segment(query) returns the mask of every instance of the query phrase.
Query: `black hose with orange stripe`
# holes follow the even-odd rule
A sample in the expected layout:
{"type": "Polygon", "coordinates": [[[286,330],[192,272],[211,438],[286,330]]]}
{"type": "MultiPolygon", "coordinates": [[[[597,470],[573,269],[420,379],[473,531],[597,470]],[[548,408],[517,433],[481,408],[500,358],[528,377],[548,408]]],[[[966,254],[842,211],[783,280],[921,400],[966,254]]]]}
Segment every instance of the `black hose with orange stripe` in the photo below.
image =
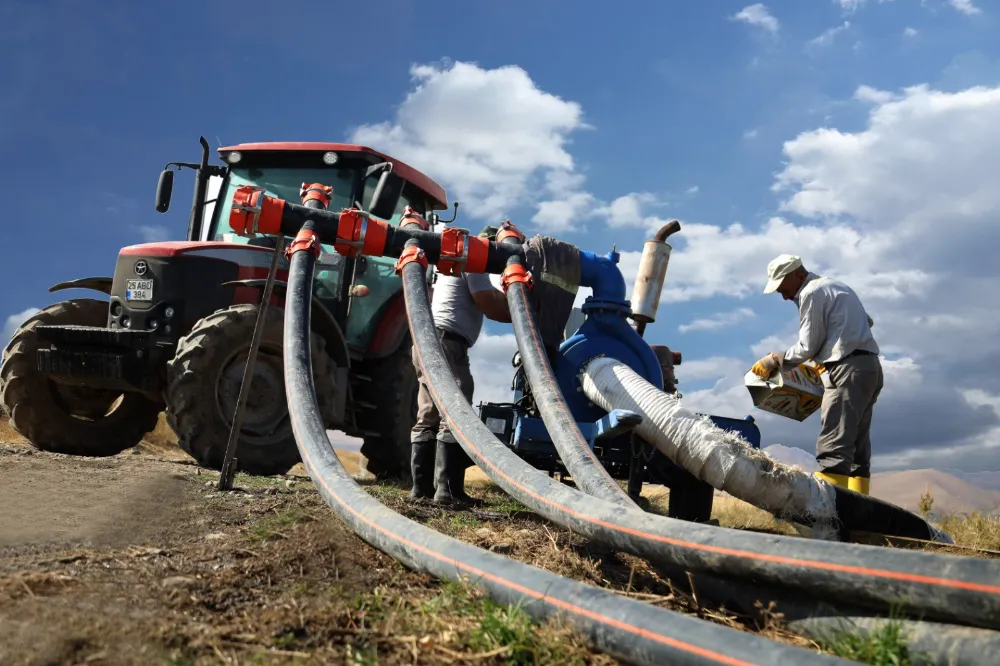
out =
{"type": "MultiPolygon", "coordinates": [[[[446,580],[468,580],[500,603],[517,605],[538,621],[561,618],[599,649],[636,664],[702,664],[749,665],[846,664],[850,662],[780,643],[639,602],[607,590],[580,583],[448,537],[393,512],[359,487],[342,466],[329,441],[313,388],[309,339],[312,289],[315,257],[305,246],[291,255],[285,314],[284,375],[290,418],[302,461],[325,501],[362,539],[410,567],[446,580]]],[[[428,319],[422,332],[412,328],[431,373],[452,377],[452,397],[463,399],[428,319]]],[[[404,281],[426,284],[421,263],[414,252],[414,260],[403,265],[404,281]]]]}
{"type": "Polygon", "coordinates": [[[638,508],[617,482],[610,476],[585,439],[562,394],[537,327],[528,295],[530,282],[519,257],[511,257],[502,279],[518,348],[534,401],[561,460],[578,486],[586,493],[606,500],[614,504],[634,508],[638,508]]]}
{"type": "Polygon", "coordinates": [[[497,439],[462,396],[451,374],[430,368],[425,357],[432,345],[433,328],[426,283],[418,269],[403,272],[404,297],[417,359],[436,403],[448,418],[451,431],[475,463],[501,488],[533,511],[577,533],[657,563],[726,578],[747,580],[802,591],[820,598],[839,599],[870,608],[887,609],[895,605],[912,614],[928,618],[990,628],[1000,628],[1000,563],[986,560],[747,532],[682,521],[614,504],[572,489],[530,466],[497,439]]]}

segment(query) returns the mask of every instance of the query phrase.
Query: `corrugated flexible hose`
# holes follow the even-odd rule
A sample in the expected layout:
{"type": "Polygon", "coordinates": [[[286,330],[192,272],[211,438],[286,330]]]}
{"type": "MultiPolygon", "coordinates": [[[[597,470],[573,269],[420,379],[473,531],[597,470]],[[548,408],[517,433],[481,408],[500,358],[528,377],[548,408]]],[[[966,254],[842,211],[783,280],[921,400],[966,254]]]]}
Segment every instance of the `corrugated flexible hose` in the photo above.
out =
{"type": "MultiPolygon", "coordinates": [[[[412,568],[448,580],[468,580],[500,603],[517,605],[538,621],[562,618],[599,649],[636,664],[724,664],[735,666],[754,664],[846,664],[850,662],[794,647],[632,600],[613,592],[574,581],[451,538],[393,512],[359,487],[342,466],[330,444],[317,404],[312,381],[310,350],[310,306],[315,258],[309,251],[298,251],[292,255],[286,300],[284,362],[286,394],[293,430],[304,465],[328,505],[365,541],[412,568]]],[[[444,404],[465,399],[451,373],[433,329],[432,319],[411,324],[415,344],[423,354],[424,368],[449,398],[444,404]]],[[[418,262],[404,268],[404,279],[426,285],[424,273],[418,262]]]]}
{"type": "Polygon", "coordinates": [[[676,396],[661,391],[625,364],[612,358],[597,358],[586,365],[581,374],[581,383],[586,396],[604,409],[626,409],[640,414],[643,420],[635,431],[668,458],[708,484],[783,518],[812,525],[814,536],[833,536],[841,530],[866,530],[885,534],[952,543],[950,537],[918,516],[888,503],[826,483],[805,472],[776,462],[735,434],[726,431],[684,407],[676,396]]]}

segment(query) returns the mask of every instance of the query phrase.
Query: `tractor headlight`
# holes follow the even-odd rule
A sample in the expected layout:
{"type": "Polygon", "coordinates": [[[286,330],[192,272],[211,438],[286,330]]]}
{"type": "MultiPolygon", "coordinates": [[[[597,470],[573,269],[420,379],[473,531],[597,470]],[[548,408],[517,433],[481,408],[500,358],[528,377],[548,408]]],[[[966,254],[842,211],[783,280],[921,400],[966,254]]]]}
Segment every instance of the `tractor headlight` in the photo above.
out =
{"type": "Polygon", "coordinates": [[[328,166],[332,166],[336,164],[339,158],[338,154],[335,152],[325,152],[322,157],[323,162],[328,166]]]}
{"type": "Polygon", "coordinates": [[[235,164],[239,162],[242,158],[242,154],[238,151],[232,151],[225,156],[226,161],[231,164],[235,164]]]}

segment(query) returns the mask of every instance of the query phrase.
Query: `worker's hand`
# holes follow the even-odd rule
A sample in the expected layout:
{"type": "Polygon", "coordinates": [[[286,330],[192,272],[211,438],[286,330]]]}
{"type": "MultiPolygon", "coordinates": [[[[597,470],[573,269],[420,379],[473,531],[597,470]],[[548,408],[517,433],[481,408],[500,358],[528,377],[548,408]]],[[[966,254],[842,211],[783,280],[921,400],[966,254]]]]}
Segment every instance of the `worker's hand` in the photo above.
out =
{"type": "Polygon", "coordinates": [[[769,378],[779,370],[781,366],[781,358],[775,353],[771,353],[766,355],[756,362],[751,369],[754,374],[765,380],[769,378]]]}

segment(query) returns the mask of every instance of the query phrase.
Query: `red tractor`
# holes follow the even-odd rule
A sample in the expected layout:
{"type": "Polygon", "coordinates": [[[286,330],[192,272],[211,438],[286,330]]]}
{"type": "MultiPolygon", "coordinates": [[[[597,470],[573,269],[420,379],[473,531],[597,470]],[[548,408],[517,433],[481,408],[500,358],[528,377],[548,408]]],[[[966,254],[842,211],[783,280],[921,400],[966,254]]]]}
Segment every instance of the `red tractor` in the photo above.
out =
{"type": "MultiPolygon", "coordinates": [[[[186,240],[132,245],[121,249],[113,277],[91,277],[57,284],[49,290],[93,289],[107,297],[66,300],[49,306],[20,326],[4,350],[0,370],[0,398],[14,428],[39,449],[82,456],[111,456],[138,444],[164,410],[182,448],[204,467],[221,469],[264,285],[277,239],[265,236],[246,238],[229,233],[227,222],[237,187],[252,184],[270,195],[297,202],[304,182],[333,185],[330,211],[356,206],[396,225],[407,206],[433,224],[440,221],[435,211],[448,208],[445,190],[427,176],[400,161],[364,146],[330,143],[250,143],[218,149],[225,166],[209,165],[209,146],[203,137],[201,163],[169,163],[159,178],[156,206],[161,213],[169,208],[175,167],[196,170],[194,200],[186,240]]],[[[328,427],[362,439],[368,470],[379,477],[409,476],[409,431],[415,421],[417,388],[400,278],[394,273],[394,258],[344,257],[325,245],[317,267],[312,313],[314,382],[328,427]]],[[[253,374],[236,454],[239,471],[262,475],[285,473],[300,459],[287,413],[282,366],[283,288],[289,263],[282,257],[253,374]]]]}

